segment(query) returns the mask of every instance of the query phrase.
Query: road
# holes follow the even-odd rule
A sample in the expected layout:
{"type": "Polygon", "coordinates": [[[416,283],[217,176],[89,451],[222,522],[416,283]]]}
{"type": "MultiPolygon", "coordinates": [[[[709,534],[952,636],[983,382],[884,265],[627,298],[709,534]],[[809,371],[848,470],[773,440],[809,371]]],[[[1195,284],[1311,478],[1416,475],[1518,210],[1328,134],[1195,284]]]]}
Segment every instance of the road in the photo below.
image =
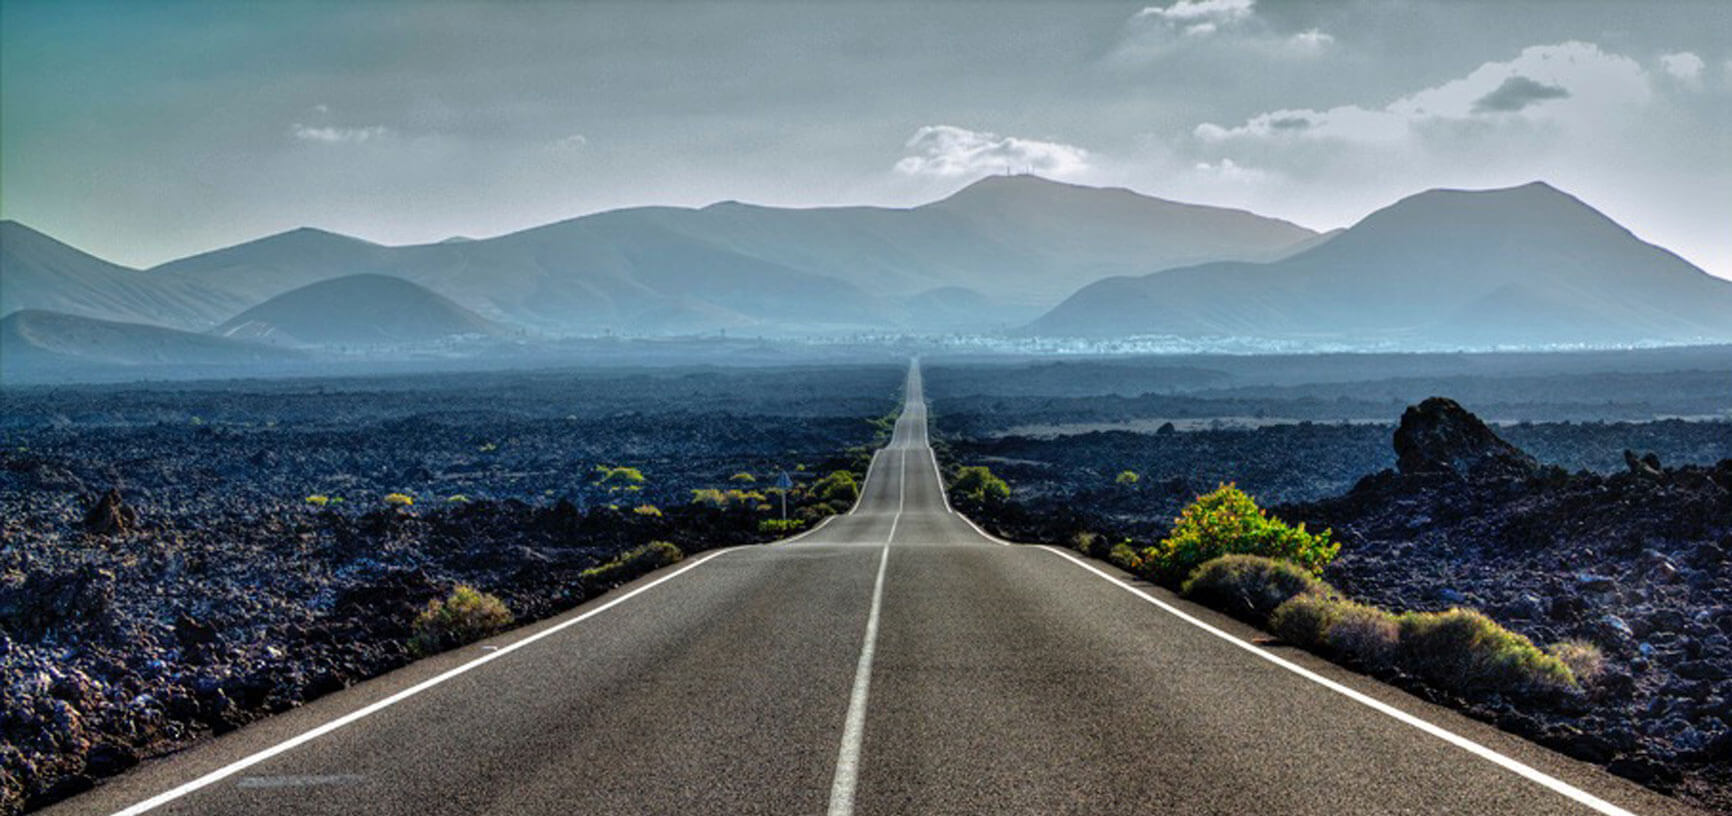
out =
{"type": "Polygon", "coordinates": [[[1005,545],[980,533],[946,505],[928,439],[918,365],[910,367],[906,405],[887,447],[876,453],[857,508],[799,539],[701,554],[547,621],[421,662],[138,769],[58,807],[53,812],[197,814],[1054,814],[1692,813],[1662,796],[1259,636],[1257,632],[1103,565],[1046,547],[1005,545]]]}

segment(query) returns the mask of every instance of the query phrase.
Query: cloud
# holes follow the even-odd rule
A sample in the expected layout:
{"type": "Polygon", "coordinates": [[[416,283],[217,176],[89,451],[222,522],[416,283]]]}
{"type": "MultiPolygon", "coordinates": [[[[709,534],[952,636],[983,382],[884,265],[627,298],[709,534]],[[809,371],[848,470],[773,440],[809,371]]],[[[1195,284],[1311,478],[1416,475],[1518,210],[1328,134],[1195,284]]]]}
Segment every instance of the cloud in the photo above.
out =
{"type": "Polygon", "coordinates": [[[1134,63],[1160,57],[1176,50],[1201,47],[1242,49],[1273,57],[1313,57],[1326,51],[1336,38],[1316,27],[1293,33],[1277,30],[1256,12],[1255,0],[1176,0],[1169,6],[1146,6],[1127,21],[1122,40],[1112,53],[1114,58],[1134,63]]]}
{"type": "Polygon", "coordinates": [[[1319,53],[1333,44],[1335,40],[1333,36],[1318,29],[1314,28],[1300,32],[1289,37],[1287,41],[1289,48],[1299,53],[1310,54],[1319,53]]]}
{"type": "Polygon", "coordinates": [[[1500,129],[1530,128],[1536,123],[1568,124],[1615,119],[1651,97],[1647,74],[1633,59],[1605,52],[1591,43],[1571,42],[1526,48],[1511,62],[1488,62],[1465,77],[1402,97],[1379,109],[1350,105],[1325,110],[1285,109],[1261,114],[1233,127],[1204,122],[1192,134],[1204,143],[1245,142],[1273,143],[1323,140],[1364,144],[1402,145],[1416,139],[1484,136],[1500,129]]]}
{"type": "Polygon", "coordinates": [[[296,140],[330,144],[367,142],[384,137],[391,132],[383,126],[348,127],[330,126],[310,126],[296,122],[291,128],[291,136],[296,140]]]}
{"type": "Polygon", "coordinates": [[[904,145],[910,153],[895,164],[895,170],[903,175],[948,177],[1009,171],[1016,172],[1026,171],[1059,178],[1077,175],[1089,169],[1089,153],[1086,149],[1066,144],[1026,139],[946,125],[933,125],[920,127],[904,145]]]}
{"type": "Polygon", "coordinates": [[[1504,80],[1497,88],[1476,100],[1471,109],[1473,113],[1506,112],[1516,112],[1535,104],[1546,100],[1568,98],[1570,93],[1562,87],[1541,83],[1522,75],[1512,75],[1504,80]]]}
{"type": "Polygon", "coordinates": [[[1697,55],[1691,52],[1687,51],[1663,55],[1659,59],[1665,72],[1686,85],[1699,86],[1705,65],[1705,61],[1697,55]]]}
{"type": "Polygon", "coordinates": [[[1136,13],[1135,18],[1160,20],[1168,27],[1191,35],[1204,36],[1214,33],[1224,27],[1235,25],[1250,18],[1254,12],[1254,0],[1177,0],[1168,7],[1149,6],[1136,13]]]}
{"type": "Polygon", "coordinates": [[[551,148],[559,150],[576,150],[587,146],[589,140],[583,134],[572,134],[561,138],[557,139],[548,144],[551,148]]]}

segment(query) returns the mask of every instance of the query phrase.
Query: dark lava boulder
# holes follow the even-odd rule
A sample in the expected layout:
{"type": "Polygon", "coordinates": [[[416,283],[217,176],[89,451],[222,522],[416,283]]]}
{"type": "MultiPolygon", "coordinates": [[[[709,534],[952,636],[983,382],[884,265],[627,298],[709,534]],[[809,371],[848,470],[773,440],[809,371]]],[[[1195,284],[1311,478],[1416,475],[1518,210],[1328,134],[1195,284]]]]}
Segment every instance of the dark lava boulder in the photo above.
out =
{"type": "Polygon", "coordinates": [[[137,525],[138,515],[135,510],[123,502],[118,490],[111,488],[93,503],[86,513],[83,522],[85,529],[92,534],[102,535],[121,534],[129,531],[137,525]]]}
{"type": "Polygon", "coordinates": [[[1532,476],[1541,469],[1533,457],[1499,437],[1483,421],[1454,401],[1446,398],[1434,397],[1407,408],[1394,435],[1394,445],[1398,458],[1398,468],[1403,475],[1413,475],[1448,471],[1465,478],[1520,478],[1532,476]]]}

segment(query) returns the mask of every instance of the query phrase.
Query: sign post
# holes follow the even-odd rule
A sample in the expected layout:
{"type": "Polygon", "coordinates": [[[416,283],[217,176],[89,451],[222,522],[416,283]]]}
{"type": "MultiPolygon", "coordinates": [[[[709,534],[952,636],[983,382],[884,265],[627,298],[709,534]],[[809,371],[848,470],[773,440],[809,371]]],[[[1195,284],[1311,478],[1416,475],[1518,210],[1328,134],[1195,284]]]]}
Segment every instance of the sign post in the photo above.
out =
{"type": "Polygon", "coordinates": [[[777,489],[781,494],[781,517],[784,522],[787,518],[787,493],[792,487],[792,481],[787,472],[784,470],[780,472],[775,485],[777,489]]]}

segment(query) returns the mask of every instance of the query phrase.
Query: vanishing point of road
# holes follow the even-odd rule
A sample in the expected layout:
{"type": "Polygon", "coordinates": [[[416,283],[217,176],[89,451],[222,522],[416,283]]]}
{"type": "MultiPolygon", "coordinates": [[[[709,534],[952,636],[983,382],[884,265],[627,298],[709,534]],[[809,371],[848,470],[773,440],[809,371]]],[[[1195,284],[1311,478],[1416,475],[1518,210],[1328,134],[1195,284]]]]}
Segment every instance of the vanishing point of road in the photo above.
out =
{"type": "Polygon", "coordinates": [[[1256,631],[1105,566],[1050,547],[1005,545],[948,509],[928,436],[918,363],[909,368],[905,406],[888,445],[876,453],[856,509],[800,537],[775,544],[711,551],[640,579],[554,618],[404,668],[137,769],[52,809],[54,813],[511,815],[528,814],[1489,814],[1691,813],[1673,800],[1260,636],[1256,631]]]}

